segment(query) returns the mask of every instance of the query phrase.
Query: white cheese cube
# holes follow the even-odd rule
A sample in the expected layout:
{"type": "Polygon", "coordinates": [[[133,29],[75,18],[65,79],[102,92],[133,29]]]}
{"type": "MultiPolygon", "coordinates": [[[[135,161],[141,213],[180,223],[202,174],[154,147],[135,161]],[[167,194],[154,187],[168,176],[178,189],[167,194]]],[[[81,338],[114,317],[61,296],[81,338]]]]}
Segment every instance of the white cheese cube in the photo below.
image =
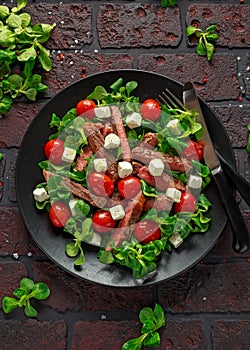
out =
{"type": "Polygon", "coordinates": [[[107,162],[106,158],[96,158],[98,159],[94,159],[94,165],[95,171],[100,172],[105,172],[108,168],[107,162]]]}
{"type": "Polygon", "coordinates": [[[115,206],[110,208],[109,210],[111,215],[114,220],[119,220],[123,218],[124,218],[125,214],[125,213],[124,209],[122,205],[119,204],[115,206]]]}
{"type": "Polygon", "coordinates": [[[72,214],[72,216],[76,216],[77,214],[76,209],[75,211],[76,202],[77,204],[77,199],[71,199],[69,202],[69,207],[72,214]]]}
{"type": "Polygon", "coordinates": [[[109,134],[105,137],[104,146],[106,149],[114,149],[119,147],[120,143],[120,139],[116,134],[112,133],[109,134]]]}
{"type": "Polygon", "coordinates": [[[93,238],[89,241],[87,241],[88,243],[93,245],[96,246],[100,247],[101,245],[102,239],[101,235],[97,234],[99,233],[93,232],[93,238]]]}
{"type": "Polygon", "coordinates": [[[181,127],[178,119],[172,119],[174,120],[170,120],[167,124],[167,126],[173,135],[177,136],[182,134],[182,129],[181,127]]]}
{"type": "Polygon", "coordinates": [[[126,161],[122,161],[118,163],[118,174],[120,178],[124,178],[128,176],[133,172],[133,168],[131,163],[126,161]]]}
{"type": "Polygon", "coordinates": [[[140,113],[136,112],[133,112],[133,113],[127,116],[126,119],[126,123],[130,129],[133,129],[141,126],[142,121],[142,117],[141,117],[140,113]]]}
{"type": "Polygon", "coordinates": [[[74,161],[76,154],[76,150],[73,149],[68,147],[65,147],[62,157],[62,159],[64,162],[71,163],[74,161]]]}
{"type": "Polygon", "coordinates": [[[94,108],[94,112],[96,117],[101,118],[109,118],[111,115],[111,111],[109,106],[102,106],[94,108]]]}
{"type": "Polygon", "coordinates": [[[183,242],[183,240],[178,232],[175,232],[169,239],[169,240],[174,247],[174,248],[178,248],[183,242]]]}
{"type": "Polygon", "coordinates": [[[151,160],[148,166],[148,169],[151,175],[156,176],[161,176],[163,172],[164,168],[164,164],[161,159],[154,159],[152,160],[151,160]]]}
{"type": "Polygon", "coordinates": [[[181,198],[181,191],[180,191],[175,188],[168,188],[166,191],[166,195],[168,198],[173,200],[173,202],[179,203],[181,198]]]}
{"type": "Polygon", "coordinates": [[[39,202],[42,202],[50,198],[49,197],[49,196],[47,192],[44,188],[36,188],[33,192],[34,199],[39,202]]]}
{"type": "Polygon", "coordinates": [[[202,184],[202,178],[200,176],[190,175],[189,179],[188,180],[188,186],[191,188],[196,189],[200,189],[202,184]]]}

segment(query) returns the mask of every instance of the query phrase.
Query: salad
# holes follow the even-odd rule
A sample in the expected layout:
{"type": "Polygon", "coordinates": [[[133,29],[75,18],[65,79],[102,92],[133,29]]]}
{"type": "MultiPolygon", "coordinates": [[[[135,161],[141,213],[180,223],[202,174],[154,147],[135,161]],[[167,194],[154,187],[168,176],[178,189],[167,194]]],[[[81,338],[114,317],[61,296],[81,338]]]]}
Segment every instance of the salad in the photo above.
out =
{"type": "Polygon", "coordinates": [[[163,254],[171,253],[172,249],[177,249],[190,234],[207,232],[210,221],[209,212],[211,205],[204,192],[211,179],[210,169],[203,163],[203,145],[199,140],[203,126],[195,121],[196,111],[187,110],[169,109],[152,97],[140,102],[136,95],[137,81],[125,82],[120,78],[107,89],[99,85],[87,96],[80,101],[62,117],[52,114],[50,123],[51,134],[44,147],[45,159],[38,164],[43,173],[44,182],[38,184],[33,192],[36,207],[40,210],[47,210],[49,218],[52,224],[71,238],[65,245],[65,253],[74,259],[74,266],[85,264],[84,245],[86,243],[99,247],[97,254],[100,264],[118,264],[130,269],[135,279],[142,279],[157,271],[157,263],[163,254]]]}

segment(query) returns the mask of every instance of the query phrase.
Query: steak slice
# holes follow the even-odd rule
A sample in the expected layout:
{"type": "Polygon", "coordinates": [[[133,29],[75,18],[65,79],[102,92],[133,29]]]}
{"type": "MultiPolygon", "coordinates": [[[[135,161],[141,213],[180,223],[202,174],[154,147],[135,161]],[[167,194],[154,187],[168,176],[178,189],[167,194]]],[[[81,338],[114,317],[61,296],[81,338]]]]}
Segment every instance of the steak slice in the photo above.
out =
{"type": "Polygon", "coordinates": [[[118,107],[116,106],[111,106],[111,115],[113,123],[113,126],[117,134],[121,141],[122,155],[123,160],[126,161],[130,162],[131,160],[131,152],[126,133],[125,128],[123,122],[122,116],[118,107]]]}
{"type": "Polygon", "coordinates": [[[124,241],[129,241],[131,238],[134,229],[133,225],[137,222],[138,222],[143,211],[143,207],[145,202],[145,198],[142,192],[140,192],[135,198],[129,201],[127,206],[126,209],[126,213],[123,219],[119,222],[118,226],[115,230],[111,235],[110,240],[106,246],[105,250],[112,251],[113,248],[110,245],[113,240],[113,242],[115,247],[119,247],[122,243],[124,241]]]}
{"type": "Polygon", "coordinates": [[[77,158],[76,163],[76,170],[81,171],[83,171],[84,167],[88,164],[88,160],[87,162],[86,158],[90,158],[93,153],[91,147],[87,145],[88,146],[84,146],[81,152],[77,158]]]}
{"type": "Polygon", "coordinates": [[[185,158],[182,158],[178,156],[172,156],[167,154],[163,154],[147,148],[143,147],[135,147],[132,151],[132,156],[133,160],[141,162],[147,165],[151,162],[150,161],[157,158],[162,160],[166,168],[170,168],[170,170],[184,172],[188,173],[191,169],[192,165],[191,161],[185,158]]]}
{"type": "Polygon", "coordinates": [[[179,180],[175,179],[166,173],[164,173],[160,176],[156,176],[151,175],[146,166],[144,166],[139,169],[138,173],[138,177],[147,182],[150,186],[155,187],[160,190],[162,191],[166,191],[168,187],[174,187],[179,190],[183,192],[184,192],[186,188],[184,184],[184,183],[179,180]]]}
{"type": "Polygon", "coordinates": [[[157,133],[149,132],[144,135],[142,143],[138,145],[141,146],[142,144],[142,147],[150,148],[154,148],[157,144],[158,142],[158,138],[157,133]],[[152,146],[150,147],[147,146],[152,146]]]}
{"type": "MultiPolygon", "coordinates": [[[[94,206],[99,208],[103,208],[107,202],[107,198],[93,195],[90,191],[81,185],[81,184],[71,180],[68,178],[62,177],[61,176],[62,180],[61,184],[65,186],[72,194],[84,200],[94,206]]],[[[53,176],[56,176],[57,174],[44,170],[43,171],[43,176],[47,182],[49,178],[53,176]]]]}
{"type": "Polygon", "coordinates": [[[88,143],[93,152],[93,153],[97,153],[98,150],[103,148],[104,146],[104,138],[100,131],[100,127],[99,129],[94,123],[91,123],[90,125],[86,123],[84,126],[84,131],[87,138],[88,143]]]}
{"type": "Polygon", "coordinates": [[[167,195],[161,194],[163,195],[158,195],[155,199],[151,198],[146,200],[144,204],[143,211],[145,212],[153,208],[157,210],[157,211],[161,211],[170,212],[173,204],[173,201],[167,197],[165,196],[167,195]]]}

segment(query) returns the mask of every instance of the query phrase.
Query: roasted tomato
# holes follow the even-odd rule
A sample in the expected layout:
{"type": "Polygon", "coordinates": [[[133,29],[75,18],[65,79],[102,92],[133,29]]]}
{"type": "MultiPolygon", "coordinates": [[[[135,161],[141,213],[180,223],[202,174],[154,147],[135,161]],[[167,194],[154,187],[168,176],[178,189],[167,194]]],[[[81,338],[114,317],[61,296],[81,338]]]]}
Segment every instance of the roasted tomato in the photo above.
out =
{"type": "Polygon", "coordinates": [[[89,176],[88,178],[88,182],[91,189],[96,195],[104,197],[109,196],[113,193],[114,189],[114,184],[111,178],[105,174],[96,172],[92,172],[89,176]]]}
{"type": "Polygon", "coordinates": [[[196,141],[189,140],[188,143],[188,147],[183,150],[183,154],[186,158],[191,159],[193,159],[201,161],[203,158],[203,152],[204,146],[203,142],[199,141],[195,142],[196,141]]]}
{"type": "Polygon", "coordinates": [[[59,201],[52,204],[49,211],[49,216],[51,221],[54,226],[59,227],[63,227],[67,224],[66,223],[71,216],[70,210],[69,209],[65,203],[59,201]]]}
{"type": "Polygon", "coordinates": [[[184,192],[181,194],[181,198],[179,203],[175,203],[174,208],[175,212],[189,212],[194,213],[194,212],[196,208],[196,200],[194,196],[190,193],[188,192],[184,192]]]}
{"type": "Polygon", "coordinates": [[[140,111],[144,119],[148,119],[154,121],[156,121],[159,117],[161,112],[161,108],[159,102],[153,99],[146,99],[142,104],[140,111]]]}
{"type": "Polygon", "coordinates": [[[137,223],[135,227],[134,235],[137,240],[142,243],[148,243],[151,241],[153,241],[161,238],[161,231],[159,225],[154,221],[145,219],[137,223]]]}
{"type": "Polygon", "coordinates": [[[139,179],[135,177],[132,176],[128,176],[118,182],[118,190],[122,197],[125,198],[134,198],[141,190],[141,184],[139,179]]]}
{"type": "Polygon", "coordinates": [[[96,108],[96,105],[94,101],[87,99],[82,99],[84,100],[79,101],[76,106],[76,112],[78,116],[86,117],[87,118],[92,119],[95,117],[94,108],[96,108]]]}
{"type": "Polygon", "coordinates": [[[100,210],[96,212],[95,212],[92,218],[92,221],[93,229],[98,232],[103,233],[108,232],[115,227],[116,223],[116,222],[112,217],[109,211],[105,210],[100,210]]]}
{"type": "Polygon", "coordinates": [[[62,160],[62,156],[64,151],[64,143],[62,140],[58,139],[54,139],[47,142],[44,147],[44,151],[47,158],[48,159],[49,159],[51,163],[57,165],[61,164],[62,160]]]}

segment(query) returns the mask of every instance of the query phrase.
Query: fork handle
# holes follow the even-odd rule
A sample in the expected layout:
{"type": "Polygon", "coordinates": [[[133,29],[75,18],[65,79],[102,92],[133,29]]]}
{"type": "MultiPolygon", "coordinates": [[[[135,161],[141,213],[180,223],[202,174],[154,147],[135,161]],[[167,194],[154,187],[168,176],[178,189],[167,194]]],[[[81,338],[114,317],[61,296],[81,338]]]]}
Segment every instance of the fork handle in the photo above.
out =
{"type": "Polygon", "coordinates": [[[214,175],[214,179],[216,183],[220,193],[221,199],[227,214],[227,216],[231,225],[233,236],[233,249],[238,253],[242,253],[246,252],[249,248],[250,239],[247,227],[244,221],[243,217],[232,192],[230,187],[228,186],[226,178],[224,173],[222,170],[214,175]]]}

